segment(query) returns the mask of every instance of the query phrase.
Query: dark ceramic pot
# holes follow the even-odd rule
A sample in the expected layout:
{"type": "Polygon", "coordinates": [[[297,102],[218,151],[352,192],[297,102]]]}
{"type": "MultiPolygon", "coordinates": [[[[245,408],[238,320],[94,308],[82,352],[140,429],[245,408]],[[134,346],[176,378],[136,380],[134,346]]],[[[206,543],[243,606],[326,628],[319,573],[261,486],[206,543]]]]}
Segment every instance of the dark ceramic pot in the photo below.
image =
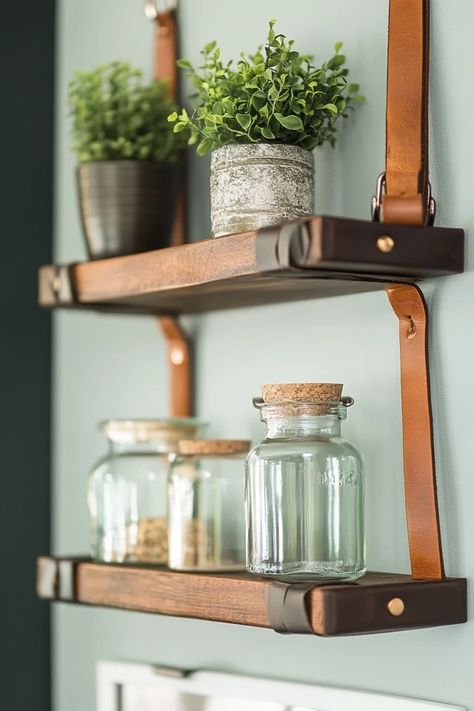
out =
{"type": "Polygon", "coordinates": [[[80,165],[77,170],[77,176],[81,217],[87,248],[90,259],[97,259],[153,250],[170,245],[175,212],[178,169],[176,164],[118,160],[88,162],[80,165]]]}

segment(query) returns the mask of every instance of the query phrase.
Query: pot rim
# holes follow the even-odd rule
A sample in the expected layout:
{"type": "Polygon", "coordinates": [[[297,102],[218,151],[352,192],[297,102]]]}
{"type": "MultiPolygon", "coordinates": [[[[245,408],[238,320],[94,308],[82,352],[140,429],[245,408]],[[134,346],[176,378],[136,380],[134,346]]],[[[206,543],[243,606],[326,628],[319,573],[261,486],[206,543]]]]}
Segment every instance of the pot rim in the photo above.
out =
{"type": "Polygon", "coordinates": [[[225,150],[242,149],[257,149],[263,146],[267,147],[271,149],[278,148],[292,149],[299,152],[303,152],[305,154],[313,155],[313,151],[298,145],[276,142],[270,142],[260,141],[262,142],[248,143],[229,143],[214,149],[211,151],[211,155],[225,150]]]}
{"type": "Polygon", "coordinates": [[[105,165],[109,166],[114,165],[130,165],[135,164],[150,166],[173,166],[178,165],[178,161],[160,161],[140,159],[106,159],[102,160],[83,161],[76,164],[76,171],[80,171],[80,169],[86,166],[92,166],[105,165]]]}

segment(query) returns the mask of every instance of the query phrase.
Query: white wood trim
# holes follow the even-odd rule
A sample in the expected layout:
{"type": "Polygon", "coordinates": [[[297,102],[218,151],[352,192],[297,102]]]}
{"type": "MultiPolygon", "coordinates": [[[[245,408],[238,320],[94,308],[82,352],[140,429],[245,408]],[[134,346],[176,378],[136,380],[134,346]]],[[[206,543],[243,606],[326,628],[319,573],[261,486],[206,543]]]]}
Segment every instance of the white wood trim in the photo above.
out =
{"type": "Polygon", "coordinates": [[[184,677],[177,678],[158,673],[156,667],[149,665],[104,661],[97,663],[97,711],[118,711],[117,702],[119,687],[125,684],[144,685],[159,689],[166,689],[199,695],[226,697],[236,699],[247,699],[258,701],[274,702],[291,708],[291,711],[340,711],[345,708],[349,711],[467,711],[466,707],[376,693],[289,682],[204,671],[195,671],[184,677]]]}

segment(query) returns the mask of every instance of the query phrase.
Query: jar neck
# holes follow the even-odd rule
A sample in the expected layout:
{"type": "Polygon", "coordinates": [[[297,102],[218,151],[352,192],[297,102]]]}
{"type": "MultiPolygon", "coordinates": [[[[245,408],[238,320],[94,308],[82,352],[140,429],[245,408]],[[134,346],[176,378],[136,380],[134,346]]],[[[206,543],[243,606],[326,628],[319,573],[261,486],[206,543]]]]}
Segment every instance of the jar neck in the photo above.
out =
{"type": "Polygon", "coordinates": [[[340,436],[341,432],[341,422],[339,417],[334,414],[326,414],[322,415],[282,416],[262,417],[262,421],[265,423],[267,431],[266,435],[267,439],[296,438],[320,436],[321,437],[340,436]]]}

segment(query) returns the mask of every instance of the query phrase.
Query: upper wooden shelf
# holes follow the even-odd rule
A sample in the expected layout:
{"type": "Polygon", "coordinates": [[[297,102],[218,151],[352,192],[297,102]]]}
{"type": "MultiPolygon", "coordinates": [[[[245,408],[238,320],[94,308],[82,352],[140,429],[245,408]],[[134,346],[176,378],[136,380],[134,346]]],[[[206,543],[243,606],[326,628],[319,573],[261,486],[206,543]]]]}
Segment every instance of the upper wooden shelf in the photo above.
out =
{"type": "Polygon", "coordinates": [[[464,263],[464,233],[462,229],[385,224],[341,218],[321,216],[296,223],[182,245],[144,253],[89,262],[41,267],[38,298],[44,307],[73,307],[128,312],[166,314],[195,313],[382,289],[386,283],[400,282],[411,283],[420,279],[462,272],[464,263]]]}
{"type": "Polygon", "coordinates": [[[303,595],[295,601],[291,594],[283,597],[272,581],[245,574],[179,573],[161,567],[96,563],[88,559],[43,557],[38,560],[37,579],[37,594],[43,599],[201,619],[267,628],[275,627],[275,619],[286,621],[301,618],[295,611],[295,603],[309,623],[308,632],[322,636],[333,636],[374,633],[461,623],[466,621],[466,580],[451,578],[433,581],[414,581],[410,576],[387,573],[369,573],[354,583],[345,583],[303,586],[303,595]],[[289,616],[285,606],[289,599],[291,608],[289,616]],[[268,602],[274,594],[272,606],[268,602]]]}

